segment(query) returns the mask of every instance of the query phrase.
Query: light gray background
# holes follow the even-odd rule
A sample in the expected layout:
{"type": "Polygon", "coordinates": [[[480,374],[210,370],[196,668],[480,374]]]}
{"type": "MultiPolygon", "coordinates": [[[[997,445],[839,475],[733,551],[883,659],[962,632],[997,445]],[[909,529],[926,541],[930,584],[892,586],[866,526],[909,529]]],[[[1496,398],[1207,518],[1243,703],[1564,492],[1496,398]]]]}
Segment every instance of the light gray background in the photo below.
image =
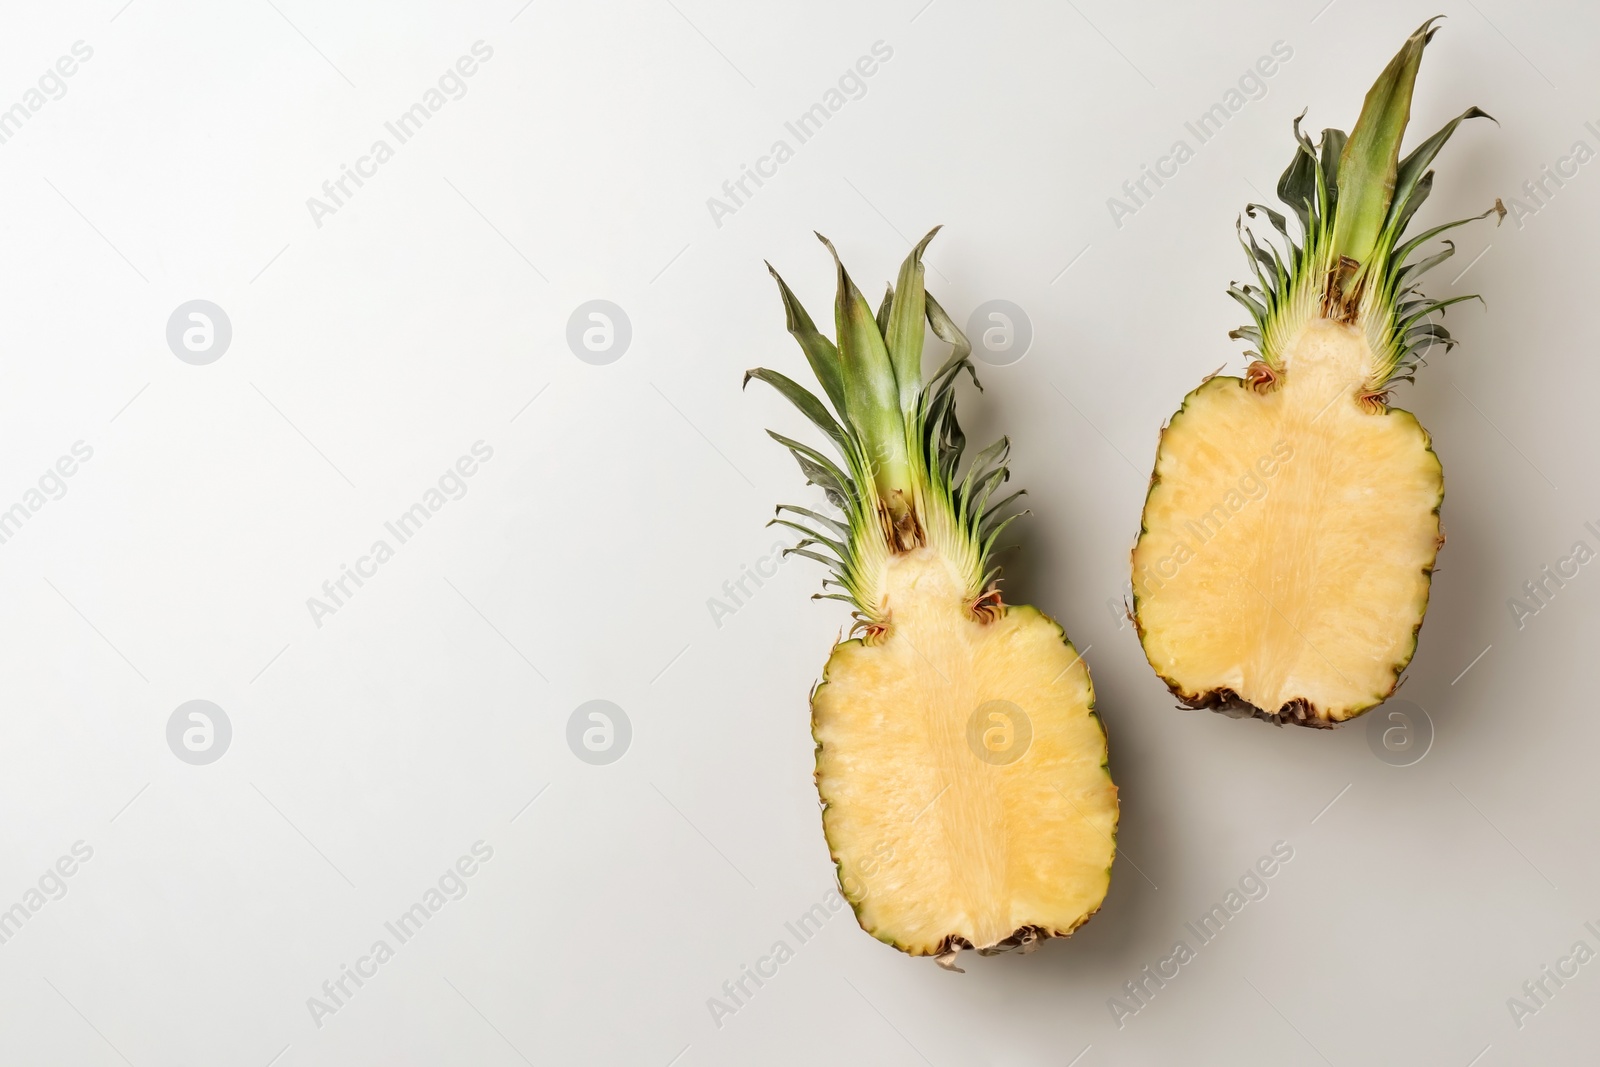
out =
{"type": "Polygon", "coordinates": [[[0,108],[82,39],[94,55],[0,150],[0,509],[16,502],[79,439],[94,455],[0,550],[0,909],[13,905],[80,839],[94,854],[0,950],[0,1060],[15,1065],[681,1064],[1570,1064],[1594,1062],[1600,963],[1590,963],[1519,1029],[1506,1003],[1600,921],[1592,680],[1599,578],[1589,566],[1519,630],[1506,603],[1598,521],[1592,319],[1600,164],[1589,164],[1534,213],[1465,230],[1430,291],[1486,295],[1448,317],[1462,343],[1396,396],[1430,428],[1447,473],[1448,543],[1404,696],[1427,711],[1437,736],[1422,762],[1397,768],[1374,756],[1365,720],[1329,735],[1176,711],[1116,611],[1160,424],[1206,372],[1244,366],[1225,285],[1245,272],[1233,221],[1289,161],[1291,117],[1348,128],[1369,82],[1413,27],[1441,8],[1450,15],[1423,65],[1415,128],[1427,133],[1471,103],[1501,119],[1466,125],[1444,153],[1425,222],[1475,213],[1556,163],[1600,116],[1596,15],[1579,4],[1360,2],[996,5],[950,0],[779,6],[705,2],[367,4],[110,0],[8,8],[0,38],[0,108]],[[804,429],[772,392],[738,385],[753,364],[800,372],[764,258],[825,318],[832,273],[811,229],[829,234],[874,297],[917,235],[939,222],[928,285],[961,323],[982,300],[1011,299],[1032,319],[1032,351],[961,397],[974,441],[1009,432],[1033,510],[1007,590],[1061,618],[1091,664],[1123,800],[1119,859],[1104,910],[1072,939],[949,974],[880,946],[839,914],[720,1028],[706,1006],[831,885],[814,790],[806,699],[845,613],[809,602],[821,568],[795,559],[718,627],[707,602],[770,550],[772,505],[817,498],[763,428],[804,429]],[[1279,840],[1295,852],[1258,901],[1120,1029],[1106,1005],[1279,840]],[[1278,41],[1294,56],[1146,206],[1116,227],[1106,203],[1278,41]],[[306,603],[480,439],[494,458],[343,607],[316,626],[306,603]],[[319,1028],[306,1005],[479,839],[495,851],[453,900],[319,1028]],[[306,204],[480,39],[494,56],[345,206],[316,226],[306,204]],[[719,227],[706,205],[879,40],[894,54],[816,136],[719,227]],[[232,347],[208,367],[179,361],[164,340],[172,309],[199,298],[226,309],[232,347]],[[632,345],[607,367],[580,362],[565,344],[568,315],[592,298],[626,309],[632,345]],[[633,740],[622,760],[594,767],[567,748],[568,715],[594,698],[625,708],[633,740]],[[209,766],[180,762],[165,740],[172,710],[198,698],[226,709],[232,747],[209,766]]]}

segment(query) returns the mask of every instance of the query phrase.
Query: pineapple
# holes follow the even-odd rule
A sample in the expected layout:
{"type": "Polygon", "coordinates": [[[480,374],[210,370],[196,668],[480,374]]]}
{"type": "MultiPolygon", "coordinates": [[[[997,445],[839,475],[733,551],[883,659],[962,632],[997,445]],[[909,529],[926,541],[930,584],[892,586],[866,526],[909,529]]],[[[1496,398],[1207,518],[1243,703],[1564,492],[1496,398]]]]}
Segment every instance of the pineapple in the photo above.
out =
{"type": "Polygon", "coordinates": [[[775,387],[831,440],[843,466],[811,446],[769,430],[843,518],[783,504],[772,521],[804,536],[790,551],[826,563],[832,574],[817,597],[849,602],[855,622],[848,639],[836,644],[810,699],[823,826],[841,888],[865,931],[910,955],[931,955],[951,970],[961,949],[988,954],[1068,935],[1099,908],[1109,885],[1119,808],[1088,670],[1056,622],[1034,608],[1003,603],[991,555],[1020,492],[994,499],[1008,475],[1006,438],[984,450],[959,472],[965,440],[955,416],[955,384],[961,370],[974,375],[969,343],[925,287],[922,256],[937,227],[909,255],[875,316],[824,237],[837,269],[836,344],[825,338],[775,270],[790,333],[797,339],[829,403],[772,369],[745,374],[775,387]],[[922,375],[925,322],[954,351],[931,378],[922,375]]]}
{"type": "Polygon", "coordinates": [[[1411,413],[1388,405],[1389,390],[1410,378],[1428,348],[1455,343],[1434,314],[1471,296],[1432,301],[1418,292],[1418,277],[1453,254],[1452,242],[1424,257],[1422,246],[1447,230],[1504,210],[1498,199],[1489,211],[1402,239],[1408,223],[1432,188],[1434,158],[1462,121],[1489,115],[1471,107],[1401,159],[1399,153],[1422,53],[1435,32],[1431,19],[1409,37],[1368,93],[1353,133],[1325,129],[1316,145],[1293,123],[1298,148],[1276,191],[1299,219],[1297,244],[1282,213],[1251,204],[1245,215],[1266,218],[1284,244],[1260,244],[1240,220],[1240,240],[1259,283],[1229,288],[1255,321],[1231,334],[1257,346],[1244,378],[1211,376],[1190,394],[1162,433],[1133,560],[1134,620],[1149,662],[1184,705],[1314,727],[1332,727],[1390,697],[1416,648],[1441,535],[1442,470],[1426,431],[1411,413]]]}

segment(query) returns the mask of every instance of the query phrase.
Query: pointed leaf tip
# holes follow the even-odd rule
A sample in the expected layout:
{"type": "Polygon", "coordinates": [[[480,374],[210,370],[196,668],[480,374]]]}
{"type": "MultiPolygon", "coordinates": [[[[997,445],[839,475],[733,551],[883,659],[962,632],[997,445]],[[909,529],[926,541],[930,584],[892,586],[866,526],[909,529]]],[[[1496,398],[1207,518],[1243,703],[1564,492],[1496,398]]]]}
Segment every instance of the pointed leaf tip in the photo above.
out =
{"type": "Polygon", "coordinates": [[[1413,39],[1419,36],[1425,37],[1423,42],[1425,45],[1438,30],[1433,24],[1447,18],[1445,14],[1438,14],[1425,21],[1412,35],[1413,39]]]}
{"type": "Polygon", "coordinates": [[[800,345],[814,373],[840,418],[846,417],[845,398],[839,354],[834,343],[819,333],[810,317],[778,272],[768,264],[772,276],[778,285],[785,309],[787,329],[800,345]]]}
{"type": "MultiPolygon", "coordinates": [[[[1360,116],[1339,158],[1338,181],[1341,193],[1335,211],[1332,244],[1334,254],[1365,265],[1391,213],[1391,206],[1397,198],[1402,209],[1409,189],[1404,189],[1396,196],[1397,177],[1402,169],[1398,151],[1409,121],[1417,74],[1425,47],[1435,31],[1436,16],[1422,24],[1391,59],[1366,94],[1360,116]]],[[[1427,163],[1407,168],[1412,185],[1418,181],[1427,163]]],[[[1449,133],[1435,137],[1434,153],[1449,133]]],[[[1406,162],[1414,163],[1415,152],[1406,162]]]]}
{"type": "Polygon", "coordinates": [[[902,412],[909,416],[920,402],[922,383],[921,367],[924,345],[926,305],[925,276],[922,255],[943,225],[935,225],[912,249],[901,266],[896,283],[890,292],[895,296],[880,313],[879,324],[887,346],[896,380],[899,402],[902,412]]]}

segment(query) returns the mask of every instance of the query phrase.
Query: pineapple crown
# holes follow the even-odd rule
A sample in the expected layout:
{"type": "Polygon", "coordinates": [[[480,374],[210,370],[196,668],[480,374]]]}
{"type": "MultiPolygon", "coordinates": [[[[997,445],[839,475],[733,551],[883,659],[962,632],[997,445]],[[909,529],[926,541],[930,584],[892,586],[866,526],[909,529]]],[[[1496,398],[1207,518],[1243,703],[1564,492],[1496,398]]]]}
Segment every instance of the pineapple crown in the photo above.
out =
{"type": "Polygon", "coordinates": [[[1259,357],[1275,372],[1282,372],[1282,350],[1305,321],[1317,314],[1362,327],[1377,363],[1364,387],[1366,395],[1380,396],[1393,381],[1410,379],[1424,352],[1437,343],[1450,349],[1456,342],[1433,314],[1462,301],[1482,298],[1474,294],[1436,301],[1421,295],[1416,279],[1454,254],[1454,243],[1445,239],[1443,250],[1420,259],[1413,258],[1423,244],[1451,229],[1505,210],[1500,201],[1480,215],[1449,222],[1402,241],[1408,223],[1431,192],[1434,174],[1430,164],[1459,125],[1470,118],[1494,118],[1475,106],[1467,109],[1401,159],[1399,155],[1422,53],[1436,31],[1437,16],[1416,29],[1368,91],[1353,133],[1327,128],[1315,144],[1299,127],[1304,112],[1293,121],[1297,146],[1293,160],[1278,182],[1277,195],[1298,217],[1302,239],[1296,244],[1284,215],[1262,204],[1248,204],[1244,214],[1254,220],[1260,212],[1282,237],[1286,252],[1270,241],[1263,246],[1241,220],[1236,228],[1259,285],[1234,283],[1227,291],[1249,311],[1255,323],[1229,333],[1257,345],[1259,357]]]}
{"type": "Polygon", "coordinates": [[[744,384],[755,378],[774,387],[828,436],[844,463],[843,468],[815,448],[771,430],[767,433],[792,453],[809,483],[822,487],[829,502],[844,514],[844,522],[796,505],[780,505],[771,523],[797,530],[804,538],[786,551],[824,562],[832,574],[823,584],[843,591],[818,593],[813,599],[838,599],[854,605],[857,624],[871,635],[887,623],[882,587],[890,558],[928,545],[966,574],[972,611],[980,614],[998,610],[999,598],[993,584],[999,569],[988,567],[998,535],[1019,513],[1005,514],[1021,490],[990,504],[992,493],[1009,478],[1009,441],[1004,437],[978,454],[957,477],[966,442],[955,414],[955,382],[964,369],[978,386],[969,342],[925,287],[922,254],[939,229],[935,227],[911,250],[875,316],[843,266],[831,242],[817,234],[833,256],[837,272],[836,343],[823,336],[789,287],[769,264],[785,308],[788,330],[799,343],[828,402],[779,372],[761,367],[745,372],[744,384]],[[923,379],[924,324],[953,350],[931,378],[923,379]]]}

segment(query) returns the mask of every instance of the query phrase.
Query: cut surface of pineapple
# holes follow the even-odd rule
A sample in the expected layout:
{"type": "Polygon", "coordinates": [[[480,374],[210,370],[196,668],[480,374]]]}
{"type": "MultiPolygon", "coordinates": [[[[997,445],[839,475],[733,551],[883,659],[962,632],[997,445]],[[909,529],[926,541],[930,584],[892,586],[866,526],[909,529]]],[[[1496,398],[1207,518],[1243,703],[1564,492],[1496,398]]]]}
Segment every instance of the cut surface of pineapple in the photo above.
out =
{"type": "Polygon", "coordinates": [[[1425,431],[1409,412],[1363,402],[1358,394],[1368,350],[1362,333],[1350,326],[1318,318],[1287,345],[1281,383],[1264,389],[1233,377],[1215,377],[1190,394],[1163,434],[1134,563],[1137,614],[1149,662],[1185,703],[1315,724],[1339,722],[1386,699],[1411,657],[1427,603],[1440,532],[1438,510],[1443,494],[1442,470],[1425,431]]]}
{"type": "Polygon", "coordinates": [[[1106,768],[1106,743],[1087,669],[1057,623],[1031,607],[1009,606],[994,620],[974,616],[960,572],[925,547],[892,560],[885,580],[889,626],[877,641],[851,640],[836,646],[812,702],[818,788],[824,804],[824,828],[842,885],[866,932],[915,955],[941,955],[963,948],[993,950],[1069,934],[1098,908],[1109,884],[1118,814],[1116,789],[1106,768]]]}

